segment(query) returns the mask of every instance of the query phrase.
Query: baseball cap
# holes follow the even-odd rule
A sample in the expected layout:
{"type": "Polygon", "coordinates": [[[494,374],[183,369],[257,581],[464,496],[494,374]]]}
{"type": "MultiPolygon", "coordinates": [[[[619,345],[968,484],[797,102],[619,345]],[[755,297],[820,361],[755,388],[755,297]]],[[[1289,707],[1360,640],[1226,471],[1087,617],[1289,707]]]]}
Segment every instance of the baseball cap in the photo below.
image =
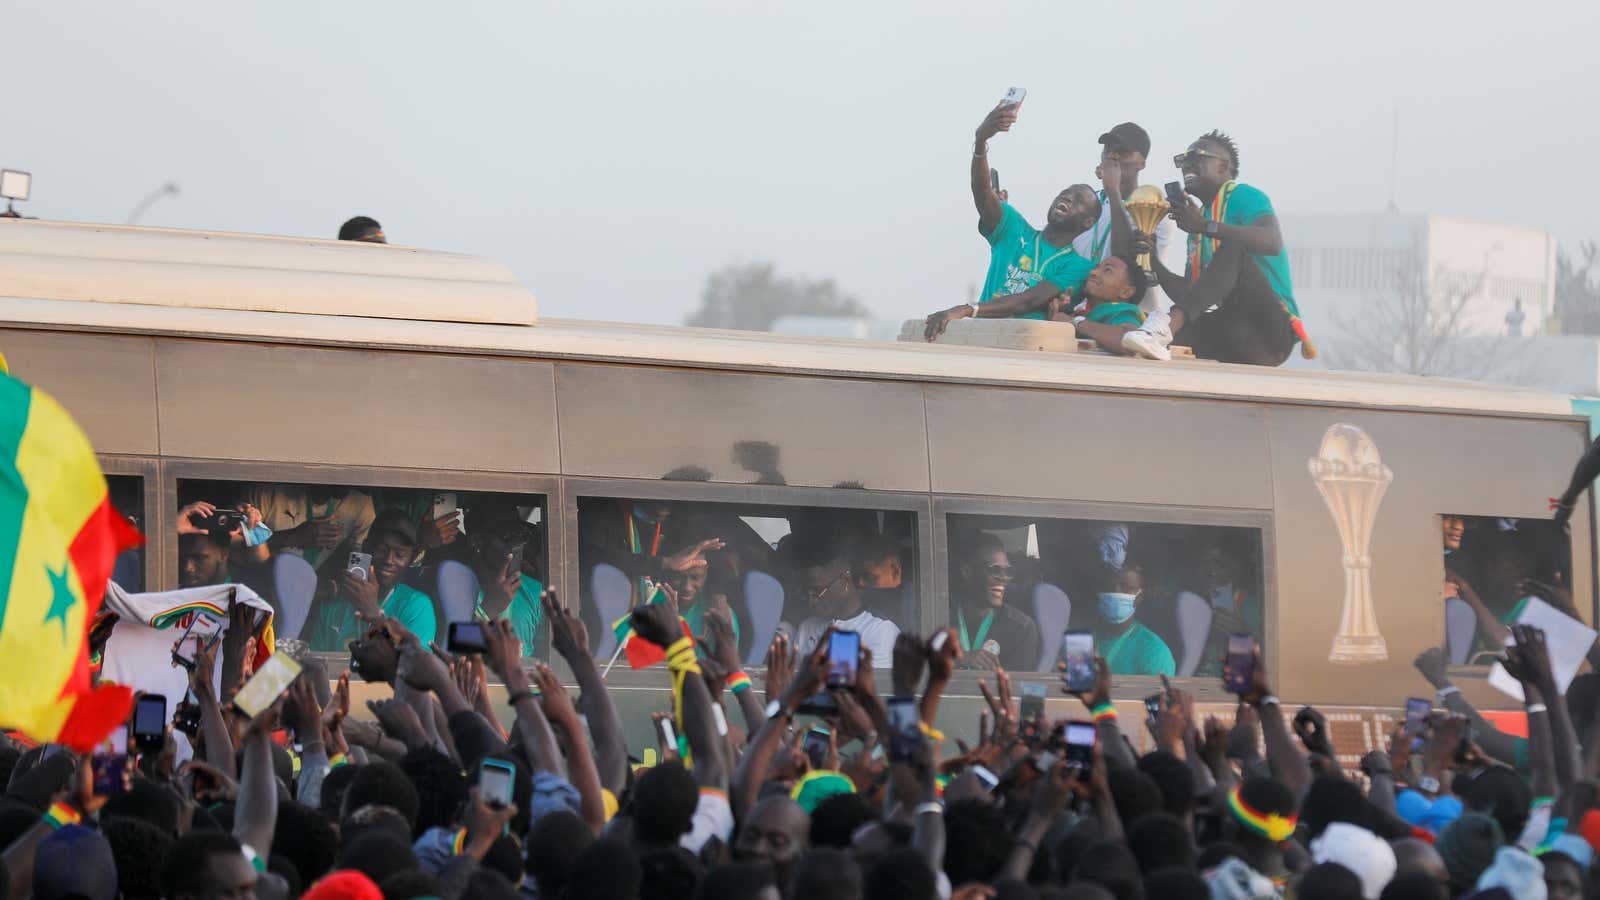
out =
{"type": "Polygon", "coordinates": [[[414,546],[418,540],[418,531],[416,523],[403,511],[398,508],[390,508],[377,515],[369,529],[369,533],[388,531],[399,535],[414,546]]]}
{"type": "Polygon", "coordinates": [[[1148,156],[1151,148],[1150,138],[1142,127],[1132,122],[1126,122],[1117,125],[1099,137],[1098,143],[1112,147],[1137,151],[1143,155],[1148,156]]]}

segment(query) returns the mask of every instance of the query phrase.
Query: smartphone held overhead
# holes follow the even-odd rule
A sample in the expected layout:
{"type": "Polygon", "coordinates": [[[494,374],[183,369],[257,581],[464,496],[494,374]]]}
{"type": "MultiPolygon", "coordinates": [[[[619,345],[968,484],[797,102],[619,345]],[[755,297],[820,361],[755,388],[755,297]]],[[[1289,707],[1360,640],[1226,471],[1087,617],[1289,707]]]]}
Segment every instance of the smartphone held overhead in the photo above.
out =
{"type": "Polygon", "coordinates": [[[1248,633],[1231,634],[1228,641],[1227,664],[1225,683],[1226,689],[1231,693],[1242,696],[1249,692],[1254,681],[1254,638],[1248,633]]]}
{"type": "Polygon", "coordinates": [[[860,655],[860,634],[852,631],[834,631],[829,634],[827,685],[830,689],[840,689],[855,683],[857,677],[860,655]]]}
{"type": "Polygon", "coordinates": [[[248,682],[235,694],[233,702],[238,709],[253,718],[271,706],[291,685],[302,669],[300,664],[281,652],[270,657],[248,682]]]}
{"type": "Polygon", "coordinates": [[[446,649],[453,654],[482,654],[487,648],[483,624],[476,621],[455,621],[448,624],[446,649]]]}
{"type": "Polygon", "coordinates": [[[1070,692],[1081,693],[1091,691],[1094,687],[1096,675],[1095,650],[1093,634],[1088,631],[1069,631],[1064,634],[1061,655],[1065,668],[1066,687],[1070,692]]]}

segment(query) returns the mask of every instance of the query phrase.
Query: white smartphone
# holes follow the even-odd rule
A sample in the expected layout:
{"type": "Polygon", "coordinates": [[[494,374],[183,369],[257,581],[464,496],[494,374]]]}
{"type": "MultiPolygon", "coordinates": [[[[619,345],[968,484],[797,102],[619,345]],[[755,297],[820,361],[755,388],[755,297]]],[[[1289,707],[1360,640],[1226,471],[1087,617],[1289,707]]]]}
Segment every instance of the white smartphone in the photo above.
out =
{"type": "Polygon", "coordinates": [[[350,552],[346,571],[357,578],[364,581],[370,580],[372,561],[372,557],[369,553],[357,552],[350,552]]]}
{"type": "Polygon", "coordinates": [[[235,695],[233,704],[247,715],[253,718],[268,707],[284,693],[302,670],[301,665],[283,653],[275,653],[235,695]]]}
{"type": "Polygon", "coordinates": [[[998,784],[998,777],[990,770],[984,766],[980,765],[973,765],[972,770],[976,776],[984,786],[987,792],[992,792],[998,784]]]}
{"type": "Polygon", "coordinates": [[[1010,106],[1018,106],[1023,102],[1026,96],[1027,92],[1025,88],[1013,86],[1007,92],[1001,102],[1001,105],[1010,106]]]}

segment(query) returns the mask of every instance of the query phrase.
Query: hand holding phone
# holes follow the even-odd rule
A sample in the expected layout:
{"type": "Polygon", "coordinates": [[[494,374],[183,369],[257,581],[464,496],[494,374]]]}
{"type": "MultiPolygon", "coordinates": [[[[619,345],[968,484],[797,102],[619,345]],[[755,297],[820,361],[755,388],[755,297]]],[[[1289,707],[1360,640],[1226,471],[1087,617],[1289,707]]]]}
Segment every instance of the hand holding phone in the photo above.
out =
{"type": "Polygon", "coordinates": [[[253,719],[269,707],[286,692],[302,669],[300,664],[282,653],[273,654],[247,683],[234,695],[233,705],[253,719]]]}
{"type": "Polygon", "coordinates": [[[480,798],[491,807],[503,808],[511,805],[513,801],[515,774],[515,769],[512,764],[499,759],[485,758],[480,764],[479,776],[477,785],[480,798]]]}
{"type": "Polygon", "coordinates": [[[1094,749],[1097,742],[1097,729],[1095,723],[1091,721],[1074,720],[1066,723],[1063,727],[1062,735],[1065,746],[1064,757],[1069,766],[1084,771],[1092,768],[1094,749]]]}
{"type": "Polygon", "coordinates": [[[1225,687],[1231,693],[1244,697],[1251,691],[1254,681],[1254,641],[1252,635],[1245,633],[1236,633],[1229,636],[1226,665],[1225,687]]]}
{"type": "Polygon", "coordinates": [[[1000,103],[1001,106],[1018,107],[1024,101],[1028,91],[1024,87],[1012,86],[1005,94],[1000,103]]]}
{"type": "Polygon", "coordinates": [[[830,690],[842,689],[853,685],[857,679],[860,656],[860,636],[858,632],[836,630],[829,633],[827,685],[830,690]]]}
{"type": "Polygon", "coordinates": [[[1074,693],[1087,693],[1094,689],[1096,677],[1095,648],[1093,634],[1088,631],[1075,630],[1065,632],[1062,639],[1062,660],[1065,666],[1065,681],[1068,691],[1074,693]]]}
{"type": "Polygon", "coordinates": [[[922,744],[920,712],[916,699],[911,697],[895,697],[888,700],[889,742],[889,759],[891,763],[915,763],[922,744]]]}
{"type": "Polygon", "coordinates": [[[136,700],[129,734],[131,743],[143,754],[158,753],[164,746],[166,734],[167,714],[167,698],[160,694],[141,694],[136,700]]]}
{"type": "Polygon", "coordinates": [[[453,654],[483,654],[487,649],[487,644],[482,623],[475,621],[455,621],[448,624],[446,650],[453,654]]]}
{"type": "Polygon", "coordinates": [[[1165,193],[1170,206],[1175,210],[1189,205],[1187,194],[1181,182],[1177,181],[1165,183],[1165,193]]]}

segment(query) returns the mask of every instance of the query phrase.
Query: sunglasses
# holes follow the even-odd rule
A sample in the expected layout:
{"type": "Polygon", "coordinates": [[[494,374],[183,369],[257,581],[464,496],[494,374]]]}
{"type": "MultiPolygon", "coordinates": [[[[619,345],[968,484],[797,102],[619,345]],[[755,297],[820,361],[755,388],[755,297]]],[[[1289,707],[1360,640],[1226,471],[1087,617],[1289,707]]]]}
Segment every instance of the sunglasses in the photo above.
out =
{"type": "Polygon", "coordinates": [[[1010,579],[1013,575],[1014,570],[1010,565],[991,564],[985,567],[987,575],[991,578],[999,578],[1010,579]]]}
{"type": "Polygon", "coordinates": [[[832,589],[850,576],[851,572],[847,569],[826,584],[820,588],[807,588],[804,593],[808,599],[813,602],[819,600],[824,596],[832,589]]]}
{"type": "Polygon", "coordinates": [[[1215,159],[1223,161],[1230,161],[1227,156],[1210,153],[1200,150],[1189,150],[1183,153],[1177,154],[1173,159],[1175,167],[1181,168],[1187,163],[1192,161],[1197,165],[1201,159],[1215,159]]]}

